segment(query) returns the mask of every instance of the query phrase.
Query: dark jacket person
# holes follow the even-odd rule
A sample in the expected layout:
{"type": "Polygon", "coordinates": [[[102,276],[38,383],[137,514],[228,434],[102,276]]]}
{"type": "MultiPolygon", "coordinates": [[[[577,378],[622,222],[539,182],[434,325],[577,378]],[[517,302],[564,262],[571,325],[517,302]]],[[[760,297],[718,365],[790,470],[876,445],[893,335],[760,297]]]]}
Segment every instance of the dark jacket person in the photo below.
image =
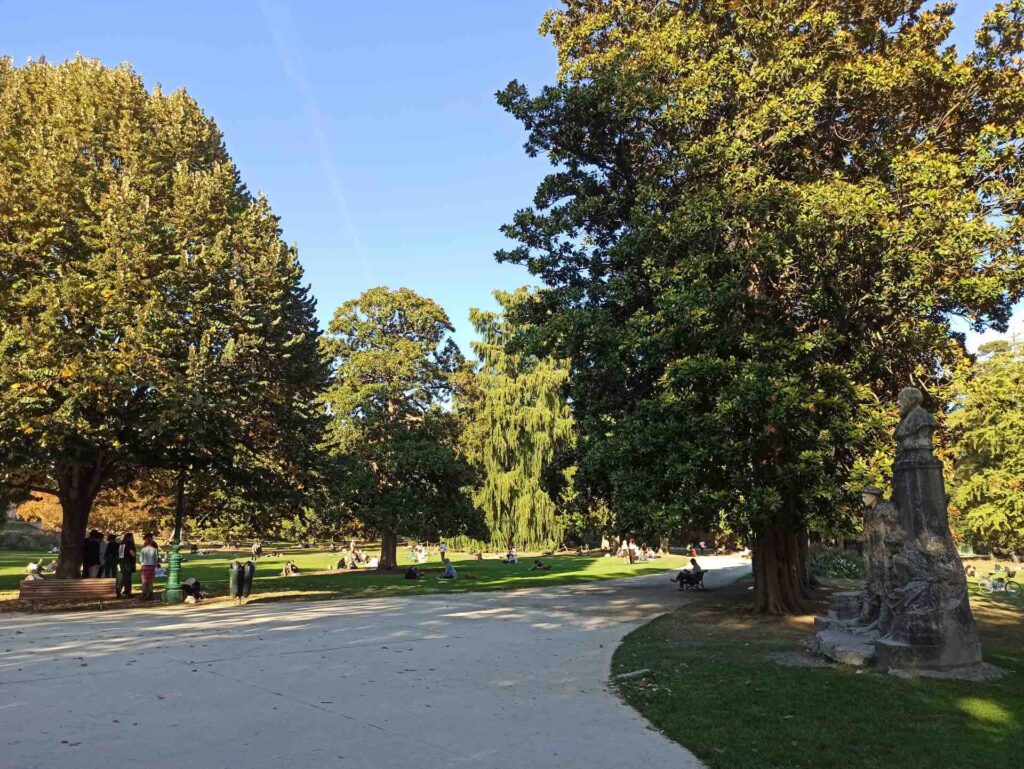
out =
{"type": "Polygon", "coordinates": [[[86,578],[99,576],[100,566],[100,549],[99,547],[102,536],[97,530],[92,530],[84,541],[82,566],[83,570],[82,577],[86,578]]]}
{"type": "Polygon", "coordinates": [[[120,579],[117,586],[117,597],[131,597],[132,585],[132,575],[136,569],[136,549],[133,534],[129,532],[125,534],[122,542],[118,549],[118,553],[120,569],[120,579]]]}

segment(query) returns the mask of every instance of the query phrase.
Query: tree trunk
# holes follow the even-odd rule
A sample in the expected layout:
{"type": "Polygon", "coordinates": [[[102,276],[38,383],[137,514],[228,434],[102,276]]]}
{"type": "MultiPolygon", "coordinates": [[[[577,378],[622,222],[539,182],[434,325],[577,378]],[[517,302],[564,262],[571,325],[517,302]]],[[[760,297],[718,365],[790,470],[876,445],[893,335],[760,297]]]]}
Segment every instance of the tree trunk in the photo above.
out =
{"type": "Polygon", "coordinates": [[[81,578],[84,544],[91,508],[100,487],[104,473],[104,467],[101,461],[77,462],[57,466],[55,474],[58,482],[58,498],[62,508],[62,520],[60,550],[55,576],[64,579],[81,578]]]}
{"type": "Polygon", "coordinates": [[[397,568],[397,534],[394,530],[388,529],[384,529],[381,533],[382,538],[381,547],[381,554],[379,559],[378,570],[383,571],[387,571],[397,568]]]}
{"type": "Polygon", "coordinates": [[[804,601],[804,585],[803,568],[797,531],[779,526],[763,528],[757,532],[753,549],[755,589],[755,611],[772,614],[805,614],[809,610],[804,601]]]}

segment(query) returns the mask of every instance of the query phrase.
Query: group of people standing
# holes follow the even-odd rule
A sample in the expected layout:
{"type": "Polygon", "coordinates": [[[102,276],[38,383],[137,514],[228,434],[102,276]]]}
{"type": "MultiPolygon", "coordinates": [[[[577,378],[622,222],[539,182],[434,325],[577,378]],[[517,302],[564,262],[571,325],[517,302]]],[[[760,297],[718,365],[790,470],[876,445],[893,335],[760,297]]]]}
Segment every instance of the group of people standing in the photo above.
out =
{"type": "Polygon", "coordinates": [[[82,573],[82,578],[117,578],[117,597],[128,598],[132,596],[132,582],[135,571],[139,570],[142,590],[142,600],[151,600],[154,596],[154,583],[160,560],[159,551],[152,534],[145,534],[142,549],[137,549],[133,533],[127,532],[120,540],[116,534],[108,534],[105,539],[102,533],[94,529],[84,541],[82,573]]]}

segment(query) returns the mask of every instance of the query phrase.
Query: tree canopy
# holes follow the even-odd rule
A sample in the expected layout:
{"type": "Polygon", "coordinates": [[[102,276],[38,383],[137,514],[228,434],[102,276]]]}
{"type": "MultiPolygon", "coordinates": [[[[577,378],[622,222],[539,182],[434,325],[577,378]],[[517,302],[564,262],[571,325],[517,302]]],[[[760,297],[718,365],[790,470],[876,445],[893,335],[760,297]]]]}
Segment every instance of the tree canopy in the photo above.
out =
{"type": "Polygon", "coordinates": [[[951,497],[958,516],[958,525],[973,541],[1007,552],[1024,551],[1024,347],[1018,342],[990,342],[979,350],[979,359],[971,375],[961,382],[961,395],[948,420],[952,441],[952,452],[956,468],[951,497]]]}
{"type": "Polygon", "coordinates": [[[719,518],[754,543],[757,607],[773,612],[803,609],[802,531],[809,523],[837,516],[858,456],[878,443],[883,424],[878,407],[910,383],[932,391],[963,350],[950,318],[964,318],[973,328],[1004,327],[1024,282],[1021,211],[1024,3],[1013,0],[987,15],[974,51],[964,56],[947,44],[954,6],[910,0],[859,3],[768,0],[666,3],[655,0],[569,0],[563,10],[548,13],[542,29],[554,39],[561,67],[559,83],[534,95],[513,81],[498,99],[528,130],[527,153],[547,155],[555,168],[504,231],[521,245],[498,254],[499,259],[524,264],[545,284],[533,318],[539,349],[571,360],[570,395],[580,432],[580,482],[607,499],[626,530],[660,533],[679,523],[706,524],[719,518]]]}
{"type": "Polygon", "coordinates": [[[550,357],[542,358],[516,350],[515,335],[521,332],[506,315],[518,304],[531,301],[529,292],[522,288],[514,293],[495,291],[494,295],[503,311],[499,313],[471,309],[470,317],[481,340],[472,343],[480,364],[477,372],[478,396],[472,407],[472,423],[467,429],[470,460],[478,467],[481,483],[473,500],[485,513],[490,542],[502,548],[546,549],[560,545],[565,527],[559,511],[558,489],[570,486],[572,468],[552,468],[558,456],[566,454],[574,442],[574,423],[563,391],[568,375],[567,363],[550,357]],[[544,482],[550,471],[562,473],[562,482],[549,489],[544,482]]]}
{"type": "Polygon", "coordinates": [[[336,309],[323,342],[323,353],[335,370],[335,381],[325,394],[331,417],[327,443],[340,460],[346,474],[340,485],[344,503],[382,537],[381,569],[395,568],[398,536],[419,538],[478,533],[479,518],[467,495],[474,478],[469,464],[457,452],[460,420],[449,410],[457,374],[465,363],[450,335],[453,329],[447,315],[437,303],[410,290],[377,287],[336,309]]]}
{"type": "Polygon", "coordinates": [[[126,484],[141,466],[210,472],[238,489],[270,491],[301,488],[308,447],[319,443],[319,394],[328,374],[318,355],[318,332],[295,252],[281,241],[277,220],[265,199],[252,197],[241,182],[217,128],[186,92],[148,91],[129,67],[107,68],[92,60],[78,58],[56,66],[37,61],[20,68],[0,59],[0,389],[0,486],[55,493],[63,509],[60,576],[76,575],[91,505],[103,489],[126,484]]]}

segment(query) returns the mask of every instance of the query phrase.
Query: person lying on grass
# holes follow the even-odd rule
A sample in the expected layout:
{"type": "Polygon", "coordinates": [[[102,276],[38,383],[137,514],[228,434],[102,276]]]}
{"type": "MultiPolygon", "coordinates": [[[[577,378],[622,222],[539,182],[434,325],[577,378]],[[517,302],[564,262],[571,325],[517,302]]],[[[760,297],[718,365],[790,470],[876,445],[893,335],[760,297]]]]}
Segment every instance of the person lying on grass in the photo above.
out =
{"type": "Polygon", "coordinates": [[[540,560],[535,560],[534,564],[531,570],[551,570],[551,564],[545,564],[540,560]]]}
{"type": "Polygon", "coordinates": [[[419,580],[422,575],[421,571],[418,566],[413,565],[408,568],[405,573],[404,578],[407,580],[419,580]]]}

